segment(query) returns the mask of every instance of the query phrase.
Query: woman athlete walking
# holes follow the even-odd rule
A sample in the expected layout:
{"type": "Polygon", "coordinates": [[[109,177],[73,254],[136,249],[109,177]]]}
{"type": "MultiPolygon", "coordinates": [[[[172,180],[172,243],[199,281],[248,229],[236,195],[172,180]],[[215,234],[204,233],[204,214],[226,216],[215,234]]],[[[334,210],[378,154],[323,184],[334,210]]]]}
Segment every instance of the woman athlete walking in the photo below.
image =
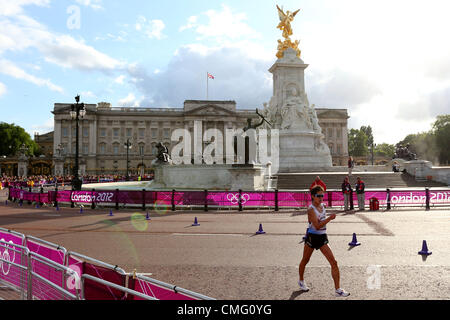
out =
{"type": "Polygon", "coordinates": [[[351,294],[340,288],[340,277],[338,265],[328,244],[328,240],[326,232],[326,224],[335,219],[336,215],[332,214],[326,219],[326,213],[325,206],[322,204],[324,191],[319,185],[311,190],[312,203],[308,209],[308,216],[309,226],[304,247],[303,257],[299,265],[299,277],[300,279],[298,283],[302,291],[309,291],[309,289],[304,281],[304,273],[306,265],[309,261],[314,249],[318,250],[319,249],[331,265],[331,272],[335,287],[335,294],[339,297],[346,297],[351,294]]]}

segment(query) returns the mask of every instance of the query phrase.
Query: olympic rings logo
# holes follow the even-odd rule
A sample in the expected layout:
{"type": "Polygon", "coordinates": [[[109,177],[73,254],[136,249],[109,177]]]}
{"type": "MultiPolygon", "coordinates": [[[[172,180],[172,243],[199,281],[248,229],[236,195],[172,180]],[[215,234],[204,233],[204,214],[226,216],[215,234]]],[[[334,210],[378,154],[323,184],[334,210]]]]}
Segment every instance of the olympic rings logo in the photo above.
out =
{"type": "MultiPolygon", "coordinates": [[[[239,200],[239,193],[234,194],[232,193],[228,193],[227,195],[227,199],[233,204],[238,204],[239,200]]],[[[243,194],[241,194],[241,203],[244,204],[250,199],[250,198],[249,194],[245,193],[243,194]]]]}
{"type": "MultiPolygon", "coordinates": [[[[1,248],[5,247],[4,248],[6,249],[2,252],[0,250],[0,256],[2,259],[0,262],[1,269],[4,275],[8,275],[11,267],[11,262],[15,262],[15,251],[11,249],[11,255],[8,249],[9,248],[7,244],[1,243],[1,248]]],[[[8,243],[12,245],[14,245],[13,241],[10,240],[8,243]]],[[[2,237],[1,241],[5,241],[2,237]]]]}

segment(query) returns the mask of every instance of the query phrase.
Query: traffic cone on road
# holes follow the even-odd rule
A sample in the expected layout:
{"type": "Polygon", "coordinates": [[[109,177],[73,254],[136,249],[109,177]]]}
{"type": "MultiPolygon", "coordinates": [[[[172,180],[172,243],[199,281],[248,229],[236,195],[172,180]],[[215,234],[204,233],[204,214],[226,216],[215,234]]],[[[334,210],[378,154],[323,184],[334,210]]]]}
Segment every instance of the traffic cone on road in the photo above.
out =
{"type": "Polygon", "coordinates": [[[192,225],[193,226],[199,226],[200,225],[197,220],[197,217],[195,217],[194,222],[192,225]]]}
{"type": "Polygon", "coordinates": [[[147,210],[146,216],[146,220],[151,220],[150,217],[149,213],[147,210]]]}
{"type": "Polygon", "coordinates": [[[111,209],[109,215],[109,216],[113,216],[113,213],[111,209]]]}
{"type": "Polygon", "coordinates": [[[83,213],[83,208],[84,207],[80,206],[80,213],[83,213]]]}
{"type": "Polygon", "coordinates": [[[258,234],[265,234],[265,232],[263,230],[262,224],[259,224],[259,230],[255,233],[258,234]]]}
{"type": "Polygon", "coordinates": [[[358,246],[362,243],[357,242],[356,234],[354,233],[353,232],[353,237],[351,243],[350,241],[349,246],[358,246]]]}
{"type": "Polygon", "coordinates": [[[430,255],[433,253],[430,251],[428,251],[426,240],[423,240],[422,249],[422,250],[418,252],[418,254],[423,255],[430,255]]]}

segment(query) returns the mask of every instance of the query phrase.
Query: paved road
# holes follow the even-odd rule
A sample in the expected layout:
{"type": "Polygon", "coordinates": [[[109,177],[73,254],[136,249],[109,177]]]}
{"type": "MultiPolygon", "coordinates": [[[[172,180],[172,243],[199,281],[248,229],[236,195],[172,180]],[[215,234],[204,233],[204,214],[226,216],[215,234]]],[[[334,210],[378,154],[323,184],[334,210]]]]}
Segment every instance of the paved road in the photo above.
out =
{"type": "MultiPolygon", "coordinates": [[[[153,278],[170,283],[219,299],[335,299],[330,267],[320,251],[315,251],[306,269],[305,279],[311,290],[307,293],[298,292],[298,264],[301,257],[304,243],[299,243],[307,227],[305,211],[256,212],[248,211],[241,213],[235,211],[205,212],[183,211],[151,212],[151,221],[146,221],[144,212],[126,210],[114,211],[114,216],[108,216],[109,209],[86,209],[81,214],[78,208],[63,208],[57,212],[53,207],[36,208],[30,205],[19,206],[15,203],[5,204],[5,194],[0,193],[0,226],[38,237],[61,245],[68,249],[121,267],[127,271],[151,273],[153,278]],[[254,235],[261,223],[266,234],[254,235]],[[191,226],[197,216],[200,226],[191,226]]],[[[349,213],[337,212],[337,218],[328,225],[328,233],[331,247],[340,267],[342,287],[351,293],[350,299],[450,299],[450,210],[396,210],[385,212],[357,212],[349,213]],[[427,241],[429,249],[434,253],[425,260],[419,255],[423,239],[427,241]],[[354,232],[361,245],[352,249],[348,246],[354,232]]]]}

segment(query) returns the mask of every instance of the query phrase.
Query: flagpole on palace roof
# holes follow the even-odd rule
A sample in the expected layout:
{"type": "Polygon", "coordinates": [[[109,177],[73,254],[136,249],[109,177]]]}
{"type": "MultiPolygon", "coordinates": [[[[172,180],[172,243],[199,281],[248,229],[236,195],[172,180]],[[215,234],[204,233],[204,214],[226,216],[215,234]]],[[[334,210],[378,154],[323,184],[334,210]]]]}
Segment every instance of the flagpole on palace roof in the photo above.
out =
{"type": "Polygon", "coordinates": [[[206,76],[207,80],[207,87],[206,96],[206,100],[208,100],[208,80],[209,76],[208,75],[208,71],[207,73],[207,78],[206,76]]]}

